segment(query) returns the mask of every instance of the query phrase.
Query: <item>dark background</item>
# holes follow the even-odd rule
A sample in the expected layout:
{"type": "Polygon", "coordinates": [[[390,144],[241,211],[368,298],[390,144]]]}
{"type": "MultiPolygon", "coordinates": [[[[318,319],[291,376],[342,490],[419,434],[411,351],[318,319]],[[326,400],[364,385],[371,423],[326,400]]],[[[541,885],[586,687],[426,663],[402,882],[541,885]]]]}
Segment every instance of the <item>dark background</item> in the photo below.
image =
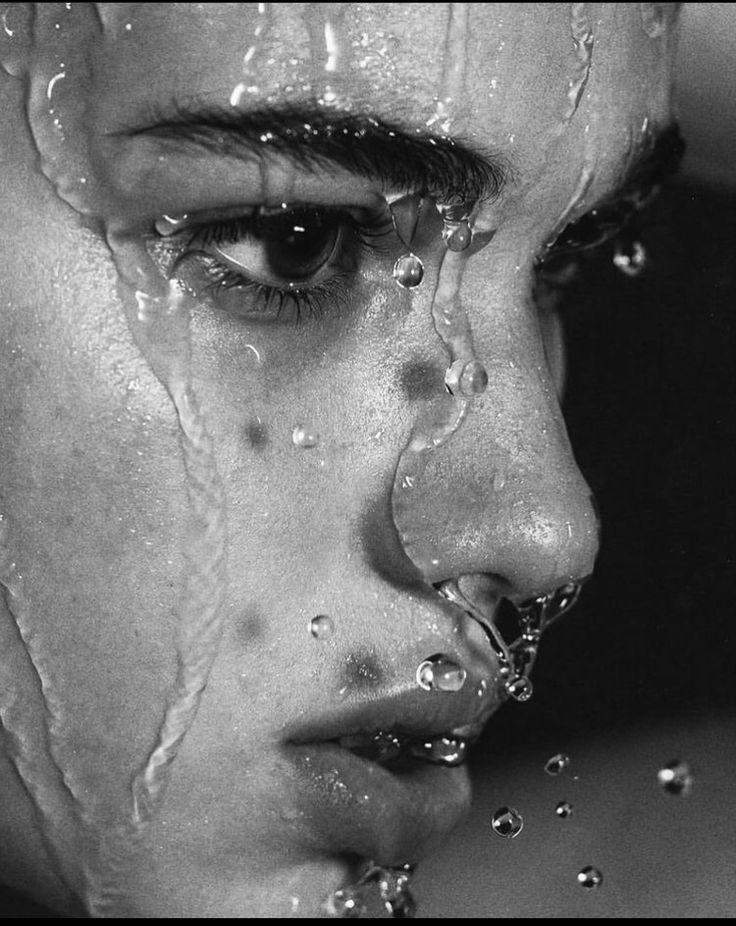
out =
{"type": "MultiPolygon", "coordinates": [[[[486,739],[497,757],[499,741],[514,752],[541,741],[561,743],[589,732],[618,732],[635,724],[693,713],[728,710],[736,705],[736,543],[736,194],[682,182],[668,187],[642,218],[640,237],[650,255],[646,271],[636,278],[626,277],[613,266],[609,247],[584,262],[581,278],[569,286],[564,299],[569,348],[569,374],[565,413],[576,457],[598,500],[603,525],[602,546],[596,572],[576,609],[546,634],[533,675],[535,695],[527,704],[510,704],[492,720],[486,739]]],[[[483,743],[475,761],[483,763],[483,743]]]]}

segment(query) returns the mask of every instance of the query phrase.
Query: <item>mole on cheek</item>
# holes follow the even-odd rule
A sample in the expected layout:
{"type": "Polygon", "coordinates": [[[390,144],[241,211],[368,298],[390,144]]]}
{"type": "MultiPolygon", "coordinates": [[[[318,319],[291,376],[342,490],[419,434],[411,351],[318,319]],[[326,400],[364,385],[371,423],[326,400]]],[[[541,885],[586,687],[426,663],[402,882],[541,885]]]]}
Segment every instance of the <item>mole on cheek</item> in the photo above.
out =
{"type": "Polygon", "coordinates": [[[369,688],[378,686],[382,682],[383,674],[373,653],[356,654],[347,656],[343,677],[343,684],[351,688],[369,688]]]}
{"type": "Polygon", "coordinates": [[[267,445],[269,441],[267,428],[260,418],[254,418],[249,421],[245,428],[245,435],[247,440],[254,449],[262,449],[267,445]]]}
{"type": "Polygon", "coordinates": [[[401,389],[405,397],[411,401],[428,400],[436,396],[439,388],[443,386],[445,373],[445,369],[439,365],[423,361],[413,361],[403,365],[399,373],[401,389]]]}

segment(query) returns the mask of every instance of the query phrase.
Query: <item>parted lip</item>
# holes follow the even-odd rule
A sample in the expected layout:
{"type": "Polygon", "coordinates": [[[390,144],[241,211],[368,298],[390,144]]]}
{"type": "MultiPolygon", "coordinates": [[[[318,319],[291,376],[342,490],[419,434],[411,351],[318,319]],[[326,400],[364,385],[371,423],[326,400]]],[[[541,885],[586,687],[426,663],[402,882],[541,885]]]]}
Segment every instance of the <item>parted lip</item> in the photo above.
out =
{"type": "Polygon", "coordinates": [[[440,691],[428,692],[421,689],[392,693],[344,707],[292,726],[285,731],[286,742],[296,745],[334,740],[363,733],[390,732],[413,738],[433,738],[441,736],[455,735],[470,741],[476,739],[487,719],[501,703],[498,686],[491,681],[483,685],[469,678],[461,691],[450,693],[440,691]]]}

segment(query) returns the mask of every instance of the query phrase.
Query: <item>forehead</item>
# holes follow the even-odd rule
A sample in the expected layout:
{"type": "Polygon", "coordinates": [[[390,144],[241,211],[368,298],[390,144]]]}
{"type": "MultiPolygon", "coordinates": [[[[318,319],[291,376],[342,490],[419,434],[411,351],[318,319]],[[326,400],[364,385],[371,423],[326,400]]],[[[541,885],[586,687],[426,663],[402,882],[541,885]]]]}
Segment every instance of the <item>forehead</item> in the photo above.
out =
{"type": "Polygon", "coordinates": [[[589,30],[593,67],[588,80],[589,104],[651,108],[652,76],[663,47],[659,37],[652,39],[642,25],[641,4],[289,4],[285,3],[147,4],[96,4],[98,29],[66,30],[65,19],[84,16],[82,4],[38,4],[48,44],[67,56],[90,55],[97,115],[105,129],[133,120],[152,103],[196,96],[214,101],[237,100],[238,105],[331,96],[337,106],[370,112],[421,127],[431,121],[439,100],[450,98],[454,117],[464,136],[479,134],[509,135],[532,116],[539,132],[559,122],[571,84],[579,78],[586,53],[580,38],[589,30]],[[64,49],[65,31],[76,47],[64,49]],[[82,30],[89,41],[77,44],[82,30]]]}
{"type": "Polygon", "coordinates": [[[643,127],[667,122],[671,30],[646,28],[639,4],[145,4],[39,4],[33,34],[32,79],[49,143],[65,161],[73,155],[84,174],[84,150],[92,151],[100,138],[107,166],[125,187],[127,173],[139,184],[142,146],[135,146],[129,171],[120,132],[146,124],[174,102],[190,108],[205,105],[257,111],[317,101],[324,109],[377,117],[411,133],[449,135],[476,150],[501,155],[523,181],[521,197],[532,189],[537,197],[556,184],[562,203],[569,199],[579,178],[581,160],[594,163],[595,184],[589,188],[590,200],[610,189],[643,127]],[[59,150],[56,123],[67,130],[59,150]]]}

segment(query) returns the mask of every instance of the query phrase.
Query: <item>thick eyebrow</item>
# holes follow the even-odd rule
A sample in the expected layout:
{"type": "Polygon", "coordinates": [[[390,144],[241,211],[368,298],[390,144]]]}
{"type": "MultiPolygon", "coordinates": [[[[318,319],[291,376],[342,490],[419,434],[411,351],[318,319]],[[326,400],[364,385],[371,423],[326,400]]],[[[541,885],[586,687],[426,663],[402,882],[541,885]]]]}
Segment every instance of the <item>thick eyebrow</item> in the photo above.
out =
{"type": "Polygon", "coordinates": [[[340,167],[360,177],[379,182],[389,190],[422,192],[442,203],[492,201],[498,197],[512,173],[510,162],[498,153],[477,151],[457,138],[433,135],[423,130],[406,128],[377,117],[326,110],[315,102],[309,104],[268,106],[244,112],[231,107],[209,105],[192,107],[177,103],[155,111],[143,125],[123,129],[113,134],[130,137],[147,136],[168,140],[190,149],[250,160],[262,159],[266,152],[281,155],[307,169],[340,167]]]}

